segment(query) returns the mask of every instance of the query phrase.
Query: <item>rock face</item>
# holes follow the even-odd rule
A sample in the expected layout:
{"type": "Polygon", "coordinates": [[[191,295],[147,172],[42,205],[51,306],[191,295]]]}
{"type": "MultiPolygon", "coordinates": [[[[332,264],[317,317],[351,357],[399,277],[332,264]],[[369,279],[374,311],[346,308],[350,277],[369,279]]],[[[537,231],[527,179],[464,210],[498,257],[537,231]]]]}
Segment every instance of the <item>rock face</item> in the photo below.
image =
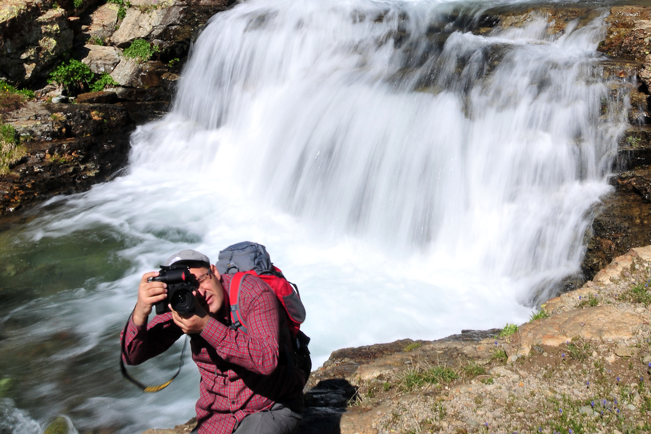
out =
{"type": "Polygon", "coordinates": [[[20,161],[15,164],[11,173],[0,177],[0,205],[3,215],[12,215],[17,210],[59,194],[66,194],[87,190],[93,184],[107,179],[126,162],[129,146],[129,135],[135,125],[126,108],[117,105],[95,104],[60,104],[40,105],[33,103],[14,114],[13,124],[21,135],[35,139],[25,144],[26,154],[20,161]]]}
{"type": "Polygon", "coordinates": [[[68,13],[62,8],[51,9],[52,2],[36,0],[28,1],[12,0],[3,2],[0,6],[0,78],[22,85],[48,71],[58,60],[58,56],[72,48],[73,32],[68,25],[68,13]]]}

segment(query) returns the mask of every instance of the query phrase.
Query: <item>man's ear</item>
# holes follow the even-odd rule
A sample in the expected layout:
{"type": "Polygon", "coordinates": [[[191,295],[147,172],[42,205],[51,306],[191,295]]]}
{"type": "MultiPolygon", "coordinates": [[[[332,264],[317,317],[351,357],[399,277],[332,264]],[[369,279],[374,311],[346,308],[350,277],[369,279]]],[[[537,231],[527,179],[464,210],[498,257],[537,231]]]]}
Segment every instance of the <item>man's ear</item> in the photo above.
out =
{"type": "Polygon", "coordinates": [[[211,268],[210,269],[212,273],[213,273],[216,278],[217,279],[219,280],[221,276],[220,275],[215,265],[213,264],[211,264],[211,268]]]}

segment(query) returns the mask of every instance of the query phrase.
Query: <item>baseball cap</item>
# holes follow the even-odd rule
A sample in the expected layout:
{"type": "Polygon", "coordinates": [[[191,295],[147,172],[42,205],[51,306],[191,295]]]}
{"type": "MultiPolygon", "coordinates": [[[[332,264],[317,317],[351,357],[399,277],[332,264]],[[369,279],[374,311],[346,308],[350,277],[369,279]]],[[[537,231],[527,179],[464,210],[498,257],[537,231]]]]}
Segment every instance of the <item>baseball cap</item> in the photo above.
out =
{"type": "Polygon", "coordinates": [[[197,251],[191,249],[187,249],[178,252],[174,254],[167,259],[165,263],[166,266],[171,266],[172,264],[176,264],[188,266],[190,268],[210,268],[210,262],[209,258],[205,255],[197,251]]]}

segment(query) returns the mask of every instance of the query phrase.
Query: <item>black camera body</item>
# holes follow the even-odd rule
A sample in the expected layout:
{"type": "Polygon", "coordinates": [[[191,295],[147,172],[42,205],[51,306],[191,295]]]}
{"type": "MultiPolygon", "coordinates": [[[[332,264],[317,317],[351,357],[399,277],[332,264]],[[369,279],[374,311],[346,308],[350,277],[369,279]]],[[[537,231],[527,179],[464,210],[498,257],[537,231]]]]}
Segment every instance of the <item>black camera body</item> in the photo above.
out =
{"type": "Polygon", "coordinates": [[[167,284],[167,299],[155,304],[156,314],[159,315],[169,311],[168,304],[178,313],[186,313],[194,310],[195,302],[193,291],[197,290],[199,286],[195,276],[192,274],[187,266],[174,264],[170,266],[162,266],[159,272],[159,276],[149,278],[148,281],[162,282],[167,284]]]}

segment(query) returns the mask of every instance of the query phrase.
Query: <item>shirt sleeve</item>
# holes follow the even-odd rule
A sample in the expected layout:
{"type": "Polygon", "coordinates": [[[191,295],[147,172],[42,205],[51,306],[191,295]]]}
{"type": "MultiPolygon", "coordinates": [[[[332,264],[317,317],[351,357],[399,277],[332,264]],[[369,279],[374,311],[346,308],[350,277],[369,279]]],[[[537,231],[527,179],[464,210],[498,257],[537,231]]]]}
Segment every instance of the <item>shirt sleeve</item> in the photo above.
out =
{"type": "Polygon", "coordinates": [[[247,333],[233,329],[211,318],[200,335],[209,345],[213,347],[221,358],[228,362],[242,367],[249,371],[263,375],[269,375],[278,367],[279,357],[279,337],[280,321],[278,299],[269,287],[261,280],[254,276],[249,276],[241,283],[240,294],[240,312],[243,316],[247,327],[247,333]]]}
{"type": "Polygon", "coordinates": [[[171,313],[167,313],[160,315],[156,315],[152,321],[145,325],[137,326],[130,316],[126,333],[122,332],[121,339],[124,340],[124,351],[122,355],[124,362],[129,365],[138,365],[164,352],[171,347],[174,342],[183,334],[180,328],[174,324],[171,313]]]}

